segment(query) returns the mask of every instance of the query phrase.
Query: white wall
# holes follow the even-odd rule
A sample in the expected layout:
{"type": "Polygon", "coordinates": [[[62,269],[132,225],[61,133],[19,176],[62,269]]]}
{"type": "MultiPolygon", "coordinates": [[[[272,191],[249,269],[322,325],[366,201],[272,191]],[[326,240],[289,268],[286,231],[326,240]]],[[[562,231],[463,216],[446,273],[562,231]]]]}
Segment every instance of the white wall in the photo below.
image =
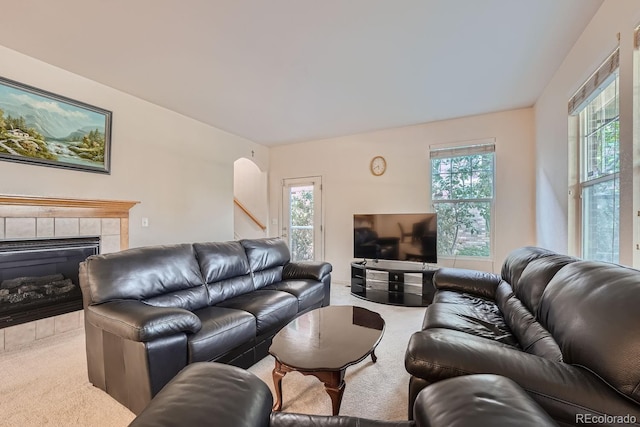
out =
{"type": "MultiPolygon", "coordinates": [[[[385,213],[402,212],[406,213],[432,211],[429,201],[428,155],[429,145],[490,138],[496,138],[496,222],[495,259],[487,264],[458,259],[455,266],[480,269],[498,272],[507,253],[517,247],[535,243],[534,172],[534,157],[533,109],[522,109],[511,111],[386,130],[337,138],[273,147],[270,152],[270,218],[280,218],[281,194],[280,186],[282,179],[319,175],[323,177],[324,192],[325,260],[332,263],[334,268],[333,278],[339,282],[348,282],[350,274],[349,265],[353,258],[353,238],[352,221],[354,213],[385,213]],[[376,155],[383,155],[387,161],[387,171],[383,176],[375,177],[369,172],[369,161],[376,155]]],[[[271,226],[269,232],[273,235],[278,235],[279,226],[271,226]]]]}
{"type": "Polygon", "coordinates": [[[255,160],[263,170],[268,170],[268,149],[264,147],[95,82],[0,46],[0,73],[7,78],[109,110],[113,112],[111,174],[107,175],[0,161],[0,194],[99,199],[133,200],[141,202],[131,210],[130,247],[154,244],[233,239],[233,163],[238,157],[251,157],[251,150],[255,151],[255,160]],[[141,228],[141,217],[149,218],[149,228],[141,228]]]}
{"type": "MultiPolygon", "coordinates": [[[[240,158],[234,162],[234,195],[242,205],[264,225],[268,224],[268,201],[267,192],[268,187],[267,178],[267,172],[263,172],[254,162],[246,158],[240,158]]],[[[267,236],[266,231],[259,226],[238,206],[234,206],[234,236],[239,239],[246,238],[259,238],[267,236]]]]}
{"type": "Polygon", "coordinates": [[[633,181],[634,156],[633,151],[633,39],[634,28],[640,23],[640,3],[636,0],[605,0],[603,4],[569,53],[535,105],[536,155],[536,187],[537,240],[539,245],[564,253],[570,252],[568,221],[569,200],[568,193],[569,176],[568,135],[569,131],[567,105],[569,99],[610,54],[618,44],[617,34],[620,33],[620,113],[621,163],[621,202],[620,263],[631,265],[636,252],[634,248],[635,225],[634,212],[638,210],[637,189],[633,181]]]}

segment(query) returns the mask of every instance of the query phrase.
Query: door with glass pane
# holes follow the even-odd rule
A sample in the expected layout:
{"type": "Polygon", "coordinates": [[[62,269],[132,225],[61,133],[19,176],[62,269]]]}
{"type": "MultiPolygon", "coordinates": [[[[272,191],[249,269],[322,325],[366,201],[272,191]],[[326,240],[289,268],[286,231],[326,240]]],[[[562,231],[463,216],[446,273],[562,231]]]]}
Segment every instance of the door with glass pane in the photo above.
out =
{"type": "Polygon", "coordinates": [[[321,177],[316,177],[288,179],[283,180],[283,216],[282,237],[287,242],[291,252],[291,261],[316,260],[323,260],[323,237],[321,220],[322,214],[321,177]]]}

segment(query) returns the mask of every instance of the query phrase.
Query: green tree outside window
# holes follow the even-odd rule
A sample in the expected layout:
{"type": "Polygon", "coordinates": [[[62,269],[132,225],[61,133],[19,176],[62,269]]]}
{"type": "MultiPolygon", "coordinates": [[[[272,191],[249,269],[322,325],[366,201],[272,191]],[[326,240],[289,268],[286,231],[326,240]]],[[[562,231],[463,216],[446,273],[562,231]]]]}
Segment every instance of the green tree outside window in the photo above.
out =
{"type": "Polygon", "coordinates": [[[494,187],[494,152],[488,153],[431,158],[431,166],[432,202],[435,210],[438,215],[438,256],[444,256],[491,257],[491,216],[494,187]]]}
{"type": "Polygon", "coordinates": [[[290,194],[290,227],[291,259],[294,261],[313,260],[314,256],[313,237],[313,217],[314,213],[313,198],[313,187],[307,186],[292,188],[290,194]]]}

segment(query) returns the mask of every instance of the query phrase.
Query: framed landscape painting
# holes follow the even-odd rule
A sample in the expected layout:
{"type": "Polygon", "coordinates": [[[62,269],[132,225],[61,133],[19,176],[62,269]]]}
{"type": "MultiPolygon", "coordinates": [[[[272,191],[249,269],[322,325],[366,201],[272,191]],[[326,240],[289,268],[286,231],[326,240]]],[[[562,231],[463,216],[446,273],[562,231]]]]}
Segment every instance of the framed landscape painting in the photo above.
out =
{"type": "Polygon", "coordinates": [[[110,174],[110,148],[111,112],[0,77],[0,160],[19,162],[110,174]]]}

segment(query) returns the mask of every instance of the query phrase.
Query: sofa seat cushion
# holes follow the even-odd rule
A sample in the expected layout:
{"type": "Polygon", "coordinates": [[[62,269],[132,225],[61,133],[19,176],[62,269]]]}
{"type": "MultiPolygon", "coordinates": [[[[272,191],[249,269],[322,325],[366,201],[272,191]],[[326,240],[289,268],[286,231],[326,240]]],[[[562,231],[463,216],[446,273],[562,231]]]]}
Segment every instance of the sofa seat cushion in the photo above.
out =
{"type": "Polygon", "coordinates": [[[469,305],[445,303],[439,303],[431,304],[426,311],[423,325],[423,329],[441,328],[455,330],[500,342],[514,346],[518,346],[518,342],[506,324],[501,313],[494,303],[493,308],[488,300],[487,303],[478,308],[469,305]]]}
{"type": "Polygon", "coordinates": [[[252,340],[256,335],[256,320],[253,315],[245,311],[213,306],[196,311],[195,314],[201,319],[202,327],[197,333],[188,336],[188,359],[189,363],[214,360],[232,349],[252,340]]]}
{"type": "Polygon", "coordinates": [[[280,328],[284,326],[296,316],[298,312],[298,299],[289,293],[275,290],[265,290],[263,289],[229,299],[217,305],[219,307],[232,308],[238,310],[243,310],[253,315],[256,319],[257,335],[260,335],[271,330],[280,328]]]}
{"type": "Polygon", "coordinates": [[[323,283],[315,280],[305,279],[299,280],[284,280],[265,287],[264,290],[274,290],[286,292],[295,296],[298,300],[298,312],[301,312],[315,305],[319,306],[322,302],[324,298],[324,287],[323,283]]]}

